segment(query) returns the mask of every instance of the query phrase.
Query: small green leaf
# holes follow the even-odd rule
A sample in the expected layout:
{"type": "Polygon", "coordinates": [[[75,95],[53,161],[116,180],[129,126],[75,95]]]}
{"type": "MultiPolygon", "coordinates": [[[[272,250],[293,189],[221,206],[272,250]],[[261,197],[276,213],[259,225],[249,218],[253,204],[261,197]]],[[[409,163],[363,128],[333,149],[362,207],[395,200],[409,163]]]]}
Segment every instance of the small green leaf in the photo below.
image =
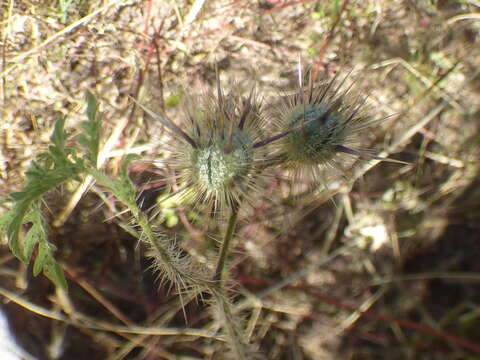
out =
{"type": "Polygon", "coordinates": [[[49,255],[49,251],[48,246],[46,243],[40,243],[38,249],[38,253],[34,263],[33,270],[33,275],[36,276],[41,272],[47,259],[49,255]]]}
{"type": "Polygon", "coordinates": [[[8,227],[12,220],[14,216],[12,212],[10,211],[2,215],[0,215],[0,234],[5,234],[7,231],[8,227]]]}
{"type": "Polygon", "coordinates": [[[66,280],[62,269],[56,261],[52,258],[48,258],[45,262],[43,268],[45,276],[53,282],[57,286],[61,288],[66,291],[68,291],[68,285],[66,280]]]}
{"type": "Polygon", "coordinates": [[[27,192],[22,191],[24,192],[15,192],[10,194],[10,197],[15,201],[20,201],[24,199],[28,194],[25,193],[27,192]]]}
{"type": "Polygon", "coordinates": [[[59,149],[64,149],[67,136],[67,134],[64,130],[65,120],[65,118],[62,118],[55,123],[55,126],[54,131],[50,139],[51,139],[52,143],[59,149]]]}
{"type": "Polygon", "coordinates": [[[103,173],[95,169],[89,169],[89,173],[94,177],[97,182],[104,186],[108,188],[118,200],[122,202],[128,206],[132,206],[136,207],[135,203],[136,195],[135,190],[131,181],[128,175],[128,163],[136,156],[127,156],[122,165],[120,173],[120,177],[114,180],[110,179],[103,173]]]}
{"type": "Polygon", "coordinates": [[[123,160],[121,164],[121,172],[122,176],[127,176],[128,178],[128,167],[131,161],[133,161],[141,158],[139,155],[135,154],[128,154],[123,160]]]}
{"type": "Polygon", "coordinates": [[[88,90],[86,94],[87,106],[87,116],[90,122],[94,122],[98,108],[98,105],[95,96],[89,91],[88,90]]]}
{"type": "Polygon", "coordinates": [[[78,138],[78,143],[83,147],[87,149],[90,154],[89,159],[92,165],[96,167],[98,159],[99,150],[100,146],[101,128],[101,114],[98,114],[98,104],[95,97],[91,92],[87,92],[86,96],[87,106],[87,115],[88,121],[82,122],[81,126],[83,130],[83,134],[78,138]]]}
{"type": "Polygon", "coordinates": [[[20,228],[23,224],[23,220],[27,213],[31,202],[24,200],[17,203],[11,212],[13,216],[7,228],[8,239],[9,241],[9,246],[13,254],[24,263],[28,263],[29,259],[25,258],[20,248],[19,240],[19,236],[20,228]]]}
{"type": "Polygon", "coordinates": [[[31,256],[36,245],[42,241],[43,240],[42,235],[43,231],[38,224],[33,224],[23,240],[23,251],[24,257],[29,260],[31,256]]]}

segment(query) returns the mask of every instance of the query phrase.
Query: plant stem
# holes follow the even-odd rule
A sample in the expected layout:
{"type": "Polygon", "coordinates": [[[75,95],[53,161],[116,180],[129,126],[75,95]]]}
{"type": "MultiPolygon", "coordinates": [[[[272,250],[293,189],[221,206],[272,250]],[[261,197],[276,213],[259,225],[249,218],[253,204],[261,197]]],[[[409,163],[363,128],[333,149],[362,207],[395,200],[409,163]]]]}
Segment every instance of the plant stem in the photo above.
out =
{"type": "Polygon", "coordinates": [[[238,212],[239,206],[232,206],[232,211],[230,216],[227,229],[223,240],[217,265],[214,276],[214,281],[220,281],[222,278],[222,273],[225,266],[226,259],[228,254],[230,242],[232,240],[238,217],[238,212]]]}

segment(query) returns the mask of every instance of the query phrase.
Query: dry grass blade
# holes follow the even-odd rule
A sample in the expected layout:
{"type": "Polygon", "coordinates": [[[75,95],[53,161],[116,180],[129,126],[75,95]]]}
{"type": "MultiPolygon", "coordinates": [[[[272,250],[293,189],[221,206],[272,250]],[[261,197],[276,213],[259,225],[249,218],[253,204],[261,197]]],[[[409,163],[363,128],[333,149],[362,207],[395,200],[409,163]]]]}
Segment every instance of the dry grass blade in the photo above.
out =
{"type": "Polygon", "coordinates": [[[117,333],[127,334],[148,335],[179,336],[188,336],[210,338],[221,341],[226,341],[223,337],[210,333],[195,329],[179,328],[170,328],[148,327],[137,326],[133,325],[128,327],[111,324],[87,317],[78,314],[78,321],[71,320],[63,314],[56,311],[48,310],[29,301],[0,286],[0,295],[12,301],[30,311],[40,316],[59,321],[64,322],[71,325],[94,330],[99,330],[117,333]]]}

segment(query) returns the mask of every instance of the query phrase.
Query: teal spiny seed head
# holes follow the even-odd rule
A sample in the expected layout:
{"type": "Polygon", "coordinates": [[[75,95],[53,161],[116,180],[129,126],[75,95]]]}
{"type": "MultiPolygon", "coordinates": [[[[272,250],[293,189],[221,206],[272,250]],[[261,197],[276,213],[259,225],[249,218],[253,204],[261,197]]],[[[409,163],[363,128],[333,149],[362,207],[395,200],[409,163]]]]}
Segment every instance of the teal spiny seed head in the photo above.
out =
{"type": "Polygon", "coordinates": [[[363,104],[357,99],[353,98],[348,89],[342,90],[343,81],[339,85],[335,78],[326,84],[313,84],[312,79],[306,87],[301,82],[299,88],[294,94],[283,97],[280,105],[272,108],[270,116],[273,120],[275,131],[280,134],[275,142],[277,158],[282,159],[280,164],[285,165],[295,173],[310,173],[317,179],[322,167],[336,169],[340,167],[338,161],[339,149],[347,144],[351,143],[359,129],[369,122],[361,110],[363,104]]]}
{"type": "Polygon", "coordinates": [[[336,152],[335,146],[345,142],[345,132],[343,128],[338,126],[340,120],[340,114],[328,114],[328,108],[324,103],[314,104],[298,105],[290,110],[286,124],[287,129],[292,131],[285,137],[285,152],[289,160],[312,165],[321,164],[333,158],[336,152]]]}
{"type": "Polygon", "coordinates": [[[358,143],[359,133],[382,120],[372,118],[366,102],[366,97],[353,94],[351,90],[353,85],[345,86],[350,74],[347,74],[341,81],[337,80],[338,74],[331,80],[324,83],[315,83],[312,74],[307,72],[308,80],[307,84],[303,84],[302,70],[300,66],[299,85],[297,90],[291,94],[282,96],[280,101],[276,101],[268,106],[268,117],[272,125],[271,132],[268,138],[254,144],[254,148],[268,147],[272,149],[271,162],[286,169],[292,180],[292,184],[301,188],[314,187],[320,183],[325,184],[332,176],[345,175],[346,168],[357,158],[371,159],[402,162],[376,156],[355,148],[358,143]]]}

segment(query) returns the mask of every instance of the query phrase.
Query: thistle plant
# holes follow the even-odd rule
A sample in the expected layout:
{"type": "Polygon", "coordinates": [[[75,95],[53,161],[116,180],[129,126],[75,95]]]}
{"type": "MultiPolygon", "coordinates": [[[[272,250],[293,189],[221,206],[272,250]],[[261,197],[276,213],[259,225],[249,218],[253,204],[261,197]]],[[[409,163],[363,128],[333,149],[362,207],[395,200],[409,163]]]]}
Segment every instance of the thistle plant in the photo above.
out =
{"type": "Polygon", "coordinates": [[[326,84],[315,85],[310,77],[308,85],[304,87],[300,73],[299,87],[294,94],[281,97],[281,106],[270,105],[266,112],[256,91],[252,89],[246,97],[235,90],[226,92],[222,89],[217,72],[217,90],[189,100],[185,105],[184,122],[179,125],[134,100],[143,111],[163,125],[173,136],[170,148],[171,157],[165,161],[173,173],[169,180],[176,185],[170,192],[197,204],[205,204],[221,215],[228,213],[228,221],[214,269],[196,262],[179,249],[176,243],[155,228],[152,220],[137,205],[135,189],[128,176],[128,165],[131,158],[127,156],[118,177],[112,178],[96,165],[101,147],[101,117],[93,94],[87,94],[87,120],[82,125],[81,135],[73,140],[65,129],[65,119],[59,120],[55,126],[48,151],[38,156],[27,173],[26,183],[22,191],[11,195],[12,210],[0,218],[0,227],[8,236],[10,248],[15,256],[27,265],[34,257],[33,271],[35,275],[43,271],[57,286],[66,289],[67,285],[62,269],[54,257],[55,246],[48,241],[48,226],[42,215],[42,200],[47,193],[72,180],[81,180],[88,176],[106,191],[111,193],[131,216],[129,225],[123,226],[141,242],[145,244],[154,268],[163,282],[167,282],[179,292],[190,291],[192,298],[202,293],[208,293],[221,313],[230,346],[236,359],[253,358],[243,338],[241,327],[233,315],[224,280],[226,264],[241,208],[246,204],[255,205],[256,195],[261,193],[261,182],[268,167],[279,167],[293,173],[293,181],[308,174],[315,185],[325,169],[342,167],[338,155],[343,153],[363,158],[396,161],[379,157],[352,147],[359,132],[378,122],[372,119],[363,111],[364,100],[357,98],[351,100],[350,88],[344,89],[345,79],[339,83],[336,77],[326,84]],[[23,228],[28,228],[25,235],[21,236],[23,228]],[[271,126],[267,129],[266,118],[271,126]]]}
{"type": "Polygon", "coordinates": [[[182,256],[174,244],[156,231],[145,214],[141,212],[136,203],[136,192],[128,176],[127,168],[131,158],[126,158],[120,174],[116,179],[109,178],[102,170],[97,168],[97,162],[101,138],[101,119],[96,100],[92,94],[87,93],[87,114],[88,120],[82,123],[82,133],[74,142],[75,146],[66,146],[70,136],[64,128],[66,119],[58,120],[51,138],[51,144],[46,152],[39,155],[26,173],[27,178],[23,191],[11,194],[12,210],[0,217],[1,230],[7,234],[10,247],[14,255],[27,265],[38,248],[33,269],[35,276],[41,271],[59,287],[66,289],[67,283],[60,266],[53,256],[56,247],[48,241],[48,227],[42,215],[42,201],[46,194],[73,180],[81,180],[87,176],[91,176],[97,184],[109,191],[132,214],[130,232],[147,245],[150,255],[154,260],[155,267],[161,279],[170,281],[179,291],[208,288],[212,284],[208,270],[192,262],[189,258],[182,256]],[[24,237],[20,236],[23,225],[31,225],[24,237]]]}

